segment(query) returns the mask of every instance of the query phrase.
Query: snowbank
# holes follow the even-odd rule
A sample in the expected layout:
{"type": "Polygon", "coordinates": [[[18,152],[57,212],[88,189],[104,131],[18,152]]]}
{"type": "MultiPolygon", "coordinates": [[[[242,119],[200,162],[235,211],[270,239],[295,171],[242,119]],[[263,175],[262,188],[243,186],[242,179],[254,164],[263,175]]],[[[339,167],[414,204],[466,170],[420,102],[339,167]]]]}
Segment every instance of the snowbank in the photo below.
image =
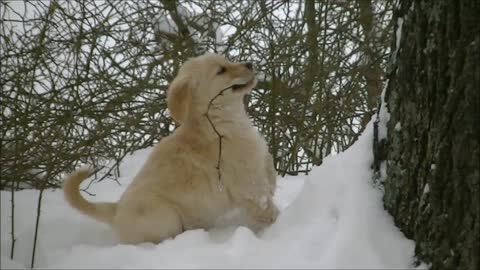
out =
{"type": "MultiPolygon", "coordinates": [[[[414,243],[403,236],[382,206],[382,192],[371,186],[372,136],[371,122],[365,132],[353,146],[343,153],[325,159],[322,165],[313,169],[309,176],[279,178],[279,185],[275,199],[282,212],[277,222],[260,235],[255,235],[245,227],[216,229],[209,232],[202,230],[188,231],[159,245],[145,244],[134,246],[116,244],[113,234],[107,226],[88,219],[67,206],[59,190],[45,192],[35,266],[42,268],[107,268],[111,269],[144,268],[328,268],[366,268],[371,269],[412,268],[414,243]]],[[[15,225],[16,242],[14,262],[8,259],[10,252],[10,192],[1,192],[1,269],[20,268],[30,265],[37,196],[39,192],[27,190],[15,193],[15,225]]],[[[146,149],[135,153],[122,164],[121,187],[112,181],[105,181],[93,185],[90,191],[97,195],[89,200],[102,201],[117,200],[150,151],[146,149]]]]}

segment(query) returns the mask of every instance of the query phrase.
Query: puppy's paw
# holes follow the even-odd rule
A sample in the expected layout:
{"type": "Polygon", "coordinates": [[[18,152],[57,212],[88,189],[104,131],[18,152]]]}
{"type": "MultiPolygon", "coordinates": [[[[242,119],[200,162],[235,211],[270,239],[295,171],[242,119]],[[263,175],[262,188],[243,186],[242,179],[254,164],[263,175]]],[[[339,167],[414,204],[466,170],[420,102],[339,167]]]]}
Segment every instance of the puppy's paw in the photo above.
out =
{"type": "Polygon", "coordinates": [[[279,211],[275,204],[270,200],[268,202],[268,206],[264,209],[256,214],[254,217],[256,221],[261,223],[268,224],[268,225],[273,224],[276,220],[279,214],[279,211]]]}

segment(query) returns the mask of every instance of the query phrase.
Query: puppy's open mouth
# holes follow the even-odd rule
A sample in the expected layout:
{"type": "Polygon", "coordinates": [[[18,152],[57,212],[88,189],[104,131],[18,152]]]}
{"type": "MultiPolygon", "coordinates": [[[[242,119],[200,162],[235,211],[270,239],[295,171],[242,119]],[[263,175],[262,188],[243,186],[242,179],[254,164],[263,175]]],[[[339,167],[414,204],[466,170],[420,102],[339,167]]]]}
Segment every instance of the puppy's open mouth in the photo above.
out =
{"type": "Polygon", "coordinates": [[[253,84],[254,80],[253,78],[252,80],[251,80],[244,84],[236,84],[232,86],[232,90],[234,91],[238,91],[246,88],[251,86],[253,84]]]}

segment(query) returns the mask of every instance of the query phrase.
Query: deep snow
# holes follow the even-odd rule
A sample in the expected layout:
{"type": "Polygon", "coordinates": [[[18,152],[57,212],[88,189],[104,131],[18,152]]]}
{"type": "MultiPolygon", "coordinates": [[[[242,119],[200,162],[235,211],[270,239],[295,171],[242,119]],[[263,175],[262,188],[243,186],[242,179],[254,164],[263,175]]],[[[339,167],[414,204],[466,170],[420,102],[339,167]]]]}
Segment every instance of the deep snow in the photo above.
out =
{"type": "MultiPolygon", "coordinates": [[[[160,244],[122,245],[116,244],[112,231],[105,225],[96,222],[76,212],[67,205],[60,190],[45,191],[36,258],[36,268],[107,268],[111,269],[144,268],[328,268],[365,268],[372,269],[411,268],[413,263],[414,243],[406,238],[395,226],[390,215],[382,207],[382,192],[371,185],[372,139],[372,121],[357,142],[345,152],[325,158],[322,165],[314,168],[308,176],[301,176],[280,178],[275,200],[282,211],[276,223],[257,236],[245,227],[215,229],[209,232],[202,230],[189,231],[160,244]]],[[[24,190],[15,193],[15,233],[17,238],[14,261],[10,261],[10,192],[1,192],[1,269],[22,268],[30,264],[38,191],[24,190]]],[[[124,160],[121,168],[122,176],[119,180],[122,187],[113,181],[106,180],[92,185],[89,191],[97,195],[87,199],[95,201],[110,201],[118,199],[147,156],[151,148],[136,152],[124,160]]]]}

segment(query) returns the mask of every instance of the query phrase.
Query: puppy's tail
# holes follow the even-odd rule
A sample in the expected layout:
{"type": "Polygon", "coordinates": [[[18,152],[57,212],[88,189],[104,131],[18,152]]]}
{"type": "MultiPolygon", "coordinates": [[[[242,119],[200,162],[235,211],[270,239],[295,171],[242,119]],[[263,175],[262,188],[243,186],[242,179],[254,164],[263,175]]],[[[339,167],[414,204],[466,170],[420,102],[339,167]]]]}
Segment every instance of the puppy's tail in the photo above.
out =
{"type": "Polygon", "coordinates": [[[67,177],[64,182],[63,187],[64,195],[66,199],[70,206],[78,210],[82,213],[104,223],[111,224],[115,215],[116,211],[116,203],[92,203],[86,200],[80,193],[79,187],[81,183],[91,175],[93,171],[89,169],[81,169],[74,172],[67,177]]]}

